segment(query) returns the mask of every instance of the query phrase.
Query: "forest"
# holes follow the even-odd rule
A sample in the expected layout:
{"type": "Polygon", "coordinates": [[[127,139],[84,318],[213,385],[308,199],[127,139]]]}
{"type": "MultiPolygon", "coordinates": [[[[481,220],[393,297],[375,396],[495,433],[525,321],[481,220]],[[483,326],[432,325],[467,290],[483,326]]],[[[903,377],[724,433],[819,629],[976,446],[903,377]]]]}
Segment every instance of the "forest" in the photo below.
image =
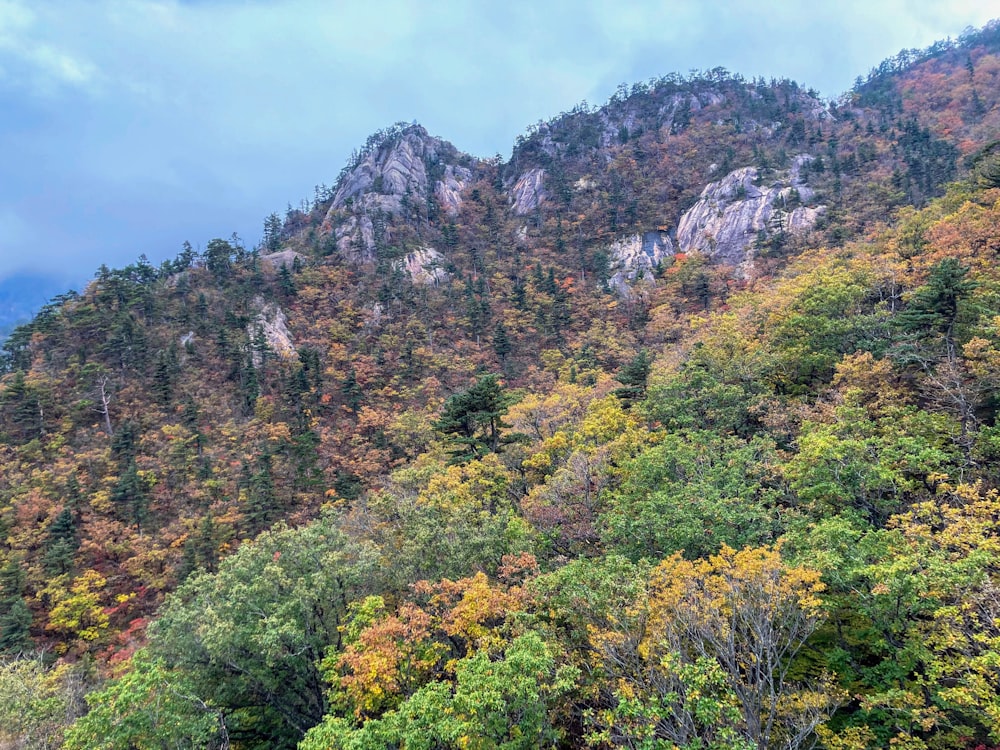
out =
{"type": "Polygon", "coordinates": [[[719,69],[622,86],[604,106],[578,105],[520,136],[509,160],[473,158],[412,123],[374,133],[330,186],[264,221],[262,240],[251,248],[237,236],[184,246],[173,260],[99,269],[85,289],[60,295],[6,338],[0,359],[0,748],[322,750],[579,748],[653,750],[994,750],[1000,743],[1000,96],[1000,22],[886,61],[833,103],[790,80],[750,79],[719,69]]]}

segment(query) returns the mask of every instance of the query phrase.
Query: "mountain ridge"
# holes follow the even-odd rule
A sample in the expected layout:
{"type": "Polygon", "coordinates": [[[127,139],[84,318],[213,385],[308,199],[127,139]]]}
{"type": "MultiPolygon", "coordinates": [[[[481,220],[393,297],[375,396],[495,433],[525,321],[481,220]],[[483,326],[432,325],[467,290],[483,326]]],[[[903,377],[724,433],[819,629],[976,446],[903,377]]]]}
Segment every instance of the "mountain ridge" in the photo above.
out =
{"type": "Polygon", "coordinates": [[[1000,394],[1000,279],[994,267],[1000,224],[1000,157],[981,135],[1000,112],[998,24],[964,40],[877,75],[827,109],[793,81],[750,82],[721,70],[629,87],[602,108],[578,107],[519,139],[509,160],[472,158],[412,122],[378,132],[304,209],[268,217],[257,248],[218,238],[163,263],[102,269],[81,293],[64,296],[7,339],[0,382],[0,653],[49,649],[37,668],[70,700],[70,674],[97,690],[90,713],[67,734],[67,748],[146,746],[181,731],[179,744],[251,748],[327,748],[415,742],[419,714],[452,746],[492,733],[515,746],[610,748],[651,738],[728,747],[751,733],[755,708],[739,703],[748,655],[717,651],[725,632],[704,592],[719,591],[773,624],[752,592],[767,589],[804,634],[792,679],[773,682],[777,715],[783,736],[837,747],[887,747],[917,736],[919,750],[984,744],[992,734],[996,620],[956,621],[955,611],[991,612],[1000,394]],[[702,688],[711,701],[697,717],[679,695],[702,688]],[[123,720],[162,705],[165,719],[146,726],[123,720]]]}

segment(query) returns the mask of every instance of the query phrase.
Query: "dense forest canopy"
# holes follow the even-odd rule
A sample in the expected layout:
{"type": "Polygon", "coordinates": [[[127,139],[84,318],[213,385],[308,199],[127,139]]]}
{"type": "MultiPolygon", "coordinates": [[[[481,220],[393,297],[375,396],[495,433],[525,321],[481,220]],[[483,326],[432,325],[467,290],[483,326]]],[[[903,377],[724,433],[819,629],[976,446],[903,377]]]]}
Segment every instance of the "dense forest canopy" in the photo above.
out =
{"type": "Polygon", "coordinates": [[[580,105],[518,138],[510,159],[474,159],[411,123],[376,132],[328,188],[264,222],[263,240],[252,249],[234,235],[155,266],[143,258],[121,270],[101,267],[88,287],[55,299],[5,340],[0,381],[0,746],[24,748],[403,748],[964,749],[1000,747],[1000,270],[1000,24],[886,61],[834,104],[789,80],[748,80],[720,69],[621,87],[605,106],[580,105]]]}

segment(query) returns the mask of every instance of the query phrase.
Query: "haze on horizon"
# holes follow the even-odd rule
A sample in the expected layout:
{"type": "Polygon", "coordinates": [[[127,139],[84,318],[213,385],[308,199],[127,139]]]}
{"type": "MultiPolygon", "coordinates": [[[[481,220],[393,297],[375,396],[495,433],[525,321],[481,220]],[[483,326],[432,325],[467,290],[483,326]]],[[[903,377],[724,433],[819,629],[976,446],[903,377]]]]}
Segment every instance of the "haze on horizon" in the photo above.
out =
{"type": "Polygon", "coordinates": [[[176,254],[185,240],[200,248],[211,238],[239,234],[250,247],[259,240],[264,216],[312,195],[313,185],[333,182],[349,155],[373,131],[397,121],[418,121],[432,133],[477,156],[508,155],[515,139],[532,123],[552,117],[584,100],[599,104],[610,98],[618,84],[721,66],[748,77],[789,77],[831,99],[850,88],[855,78],[903,48],[919,48],[986,23],[994,13],[978,0],[901,0],[800,3],[770,0],[749,4],[719,0],[626,1],[614,5],[596,0],[511,1],[500,4],[453,0],[422,4],[392,0],[329,2],[305,0],[0,0],[0,145],[5,156],[0,191],[0,282],[16,273],[45,273],[79,285],[101,264],[125,265],[144,253],[155,263],[176,254]]]}

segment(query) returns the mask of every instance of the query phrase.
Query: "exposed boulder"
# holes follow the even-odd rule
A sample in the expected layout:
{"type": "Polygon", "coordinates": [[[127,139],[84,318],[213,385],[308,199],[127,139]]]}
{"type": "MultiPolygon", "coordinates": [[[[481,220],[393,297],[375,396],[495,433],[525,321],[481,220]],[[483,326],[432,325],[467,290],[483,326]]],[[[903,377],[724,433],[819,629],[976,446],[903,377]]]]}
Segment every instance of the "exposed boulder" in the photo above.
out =
{"type": "Polygon", "coordinates": [[[660,263],[673,254],[673,245],[667,233],[662,231],[653,231],[640,234],[635,234],[612,243],[608,248],[609,266],[610,276],[608,280],[608,286],[623,296],[631,295],[633,287],[637,284],[655,284],[653,272],[660,263]]]}
{"type": "Polygon", "coordinates": [[[543,182],[544,178],[544,170],[540,168],[534,168],[522,174],[515,183],[511,191],[512,208],[515,214],[524,215],[535,210],[545,198],[545,194],[543,182]]]}
{"type": "Polygon", "coordinates": [[[679,251],[703,253],[718,262],[745,268],[753,262],[759,237],[769,237],[777,232],[802,233],[812,228],[824,210],[824,206],[809,207],[798,204],[814,199],[814,193],[801,178],[800,168],[813,157],[801,154],[795,158],[788,174],[767,186],[758,186],[759,172],[755,167],[745,167],[731,172],[719,181],[710,183],[705,187],[696,203],[680,219],[677,231],[677,243],[679,251]]]}
{"type": "Polygon", "coordinates": [[[451,275],[444,269],[447,262],[446,258],[438,251],[429,247],[424,247],[410,253],[395,264],[408,275],[413,284],[423,286],[435,286],[447,280],[451,275]]]}
{"type": "Polygon", "coordinates": [[[306,259],[300,254],[291,250],[284,250],[277,252],[268,254],[261,256],[261,261],[275,269],[279,269],[282,267],[292,268],[296,261],[302,262],[306,259]]]}

